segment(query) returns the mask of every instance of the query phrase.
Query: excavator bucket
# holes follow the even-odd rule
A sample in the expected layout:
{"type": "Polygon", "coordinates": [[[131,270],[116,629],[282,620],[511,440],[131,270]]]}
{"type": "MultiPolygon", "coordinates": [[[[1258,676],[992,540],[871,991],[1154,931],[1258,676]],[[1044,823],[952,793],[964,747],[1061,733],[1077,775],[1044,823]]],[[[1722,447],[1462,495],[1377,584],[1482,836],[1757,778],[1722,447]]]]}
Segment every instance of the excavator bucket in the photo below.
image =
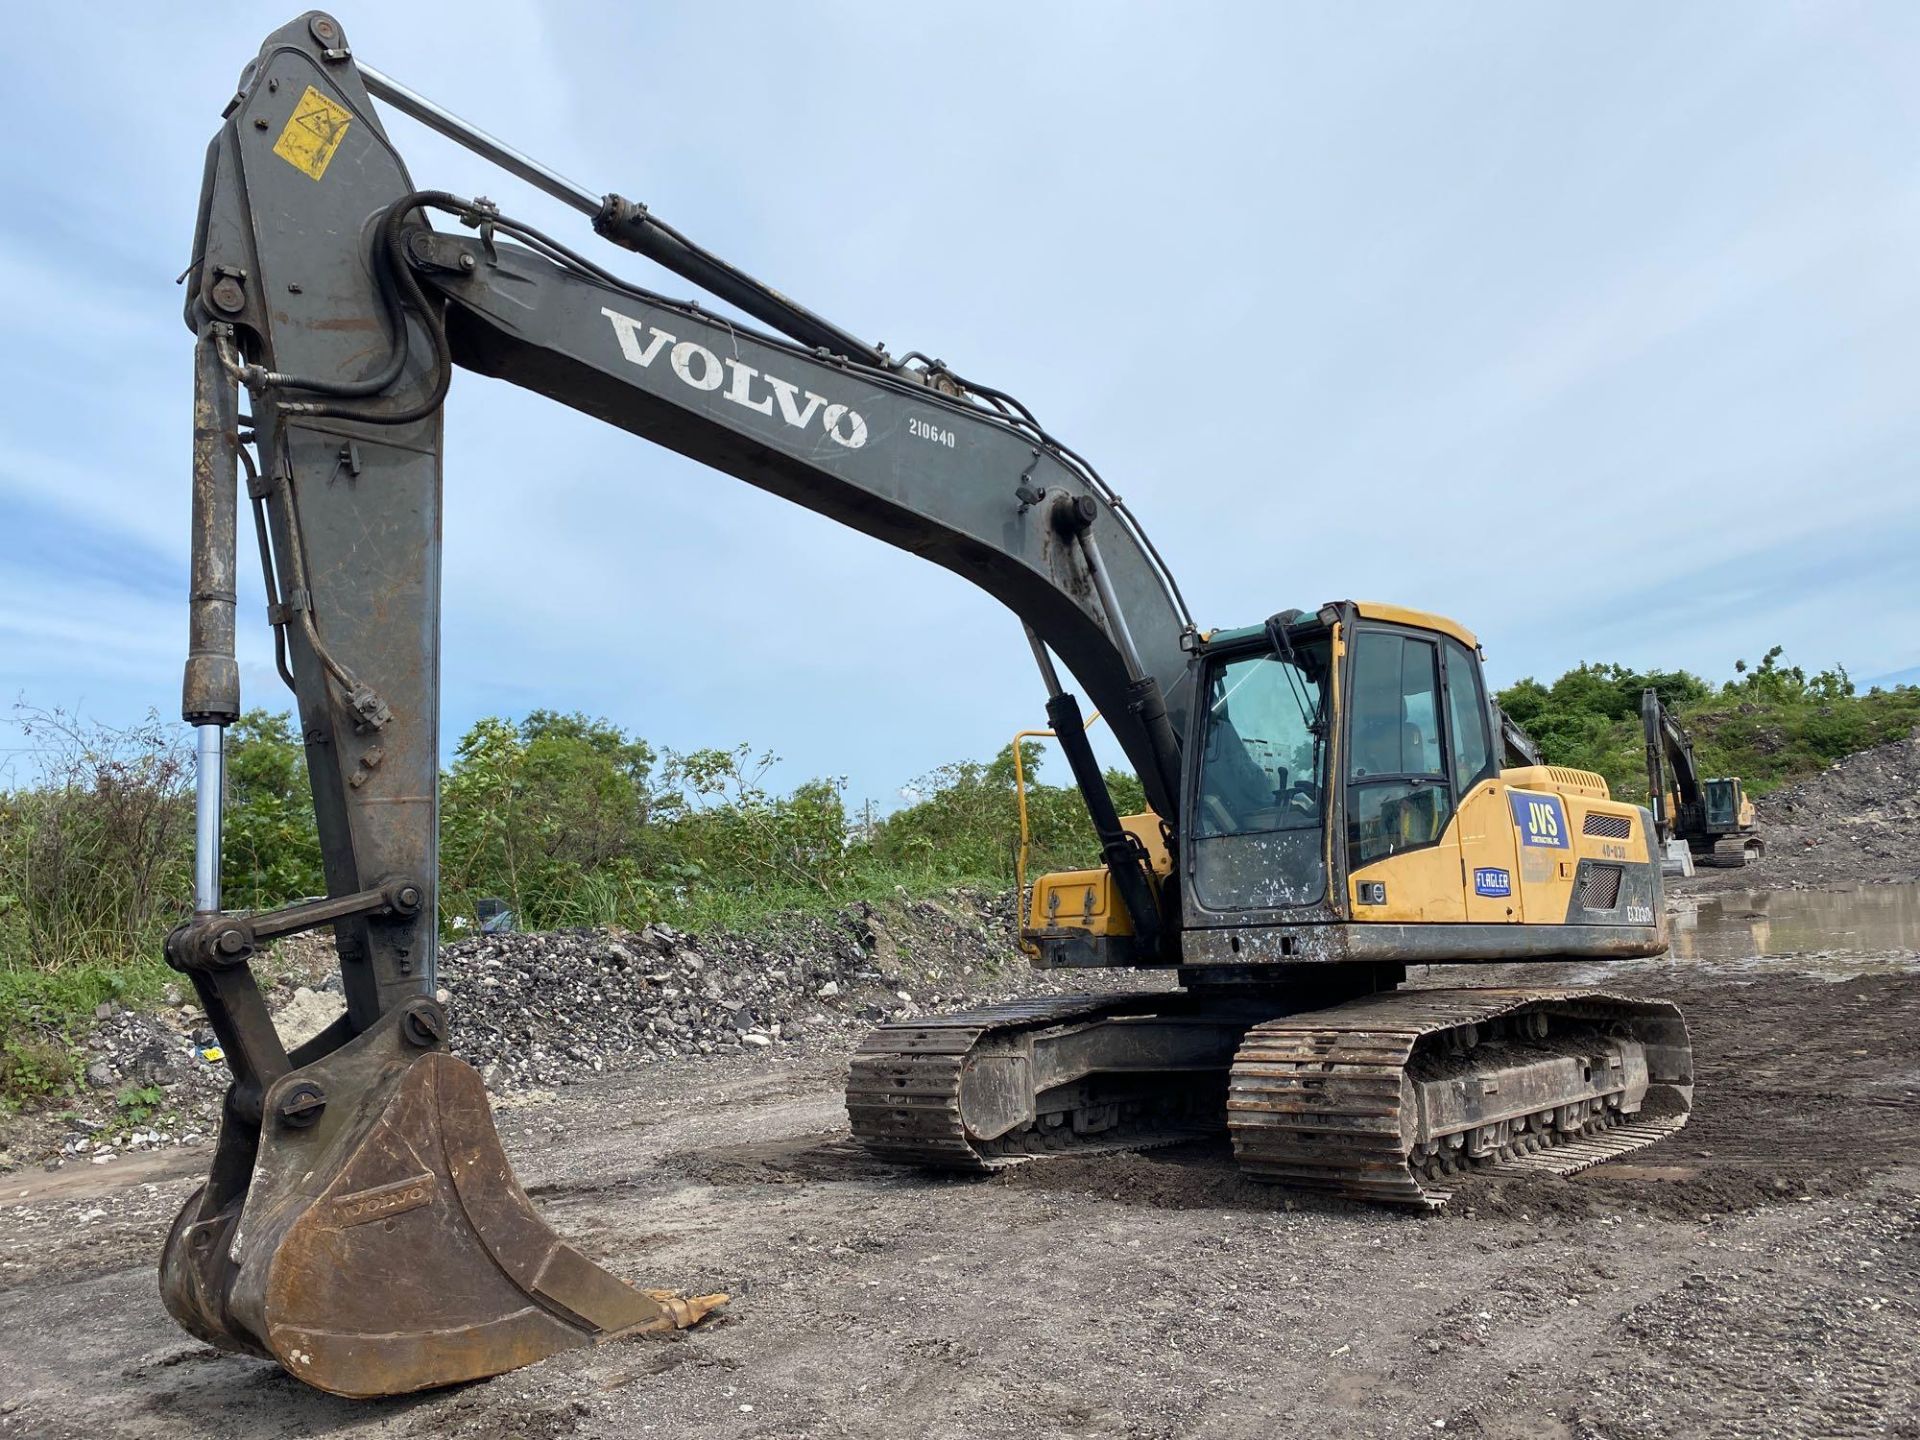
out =
{"type": "Polygon", "coordinates": [[[725,1295],[686,1296],[629,1287],[563,1240],[541,1219],[516,1180],[496,1132],[481,1079],[470,1066],[438,1047],[437,1008],[425,1003],[395,1012],[343,1047],[280,1078],[266,1090],[250,1176],[244,1163],[255,1133],[229,1109],[212,1179],[189,1199],[172,1228],[161,1261],[161,1290],[168,1309],[184,1327],[212,1345],[266,1356],[316,1388],[351,1397],[394,1395],[491,1376],[581,1345],[689,1327],[727,1299],[725,1295]]]}

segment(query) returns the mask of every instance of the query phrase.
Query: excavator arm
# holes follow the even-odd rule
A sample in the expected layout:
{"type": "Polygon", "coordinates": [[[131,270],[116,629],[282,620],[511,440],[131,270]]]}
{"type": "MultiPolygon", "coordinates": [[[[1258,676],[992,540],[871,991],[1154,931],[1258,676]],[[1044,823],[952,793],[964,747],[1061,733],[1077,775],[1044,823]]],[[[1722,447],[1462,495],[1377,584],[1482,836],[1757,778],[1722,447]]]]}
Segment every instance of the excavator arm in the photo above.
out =
{"type": "Polygon", "coordinates": [[[1690,737],[1653,688],[1645,688],[1642,697],[1642,718],[1651,812],[1654,818],[1658,841],[1679,873],[1691,873],[1688,853],[1701,863],[1730,868],[1741,866],[1765,854],[1764,838],[1755,829],[1754,807],[1738,777],[1704,777],[1700,772],[1690,737]],[[1671,774],[1672,790],[1668,791],[1666,777],[1671,774]]]}
{"type": "Polygon", "coordinates": [[[1537,744],[1518,722],[1502,707],[1495,702],[1492,707],[1499,732],[1503,765],[1532,767],[1544,764],[1544,758],[1537,744]]]}
{"type": "Polygon", "coordinates": [[[1663,704],[1656,689],[1644,688],[1641,707],[1651,810],[1662,844],[1674,837],[1677,814],[1700,808],[1702,788],[1690,738],[1663,704]],[[1670,793],[1665,778],[1671,772],[1673,786],[1670,793]]]}
{"type": "MultiPolygon", "coordinates": [[[[473,369],[537,392],[951,569],[1008,606],[1028,628],[1059,730],[1084,733],[1052,662],[1057,655],[1104,714],[1161,816],[1176,817],[1189,623],[1172,580],[1114,493],[1014,400],[917,355],[897,361],[734,269],[620,196],[592,197],[356,61],[336,20],[315,11],[272,34],[245,74],[208,153],[185,315],[196,337],[191,642],[182,703],[201,753],[195,916],[168,939],[168,961],[190,977],[235,1071],[212,1175],[177,1221],[162,1264],[162,1292],[181,1323],[209,1340],[270,1355],[309,1382],[345,1393],[393,1393],[493,1373],[591,1339],[690,1322],[708,1302],[630,1290],[548,1231],[513,1181],[476,1075],[447,1051],[448,1017],[435,995],[442,411],[455,369],[473,369]],[[241,712],[233,645],[236,556],[243,507],[253,518],[281,674],[297,697],[329,897],[262,914],[226,915],[219,899],[220,734],[241,712]],[[369,82],[386,98],[593,213],[595,229],[753,316],[759,326],[636,285],[488,203],[417,188],[373,107],[369,82]],[[348,1009],[335,1026],[290,1054],[279,1042],[249,965],[273,937],[329,926],[337,939],[348,1009]]],[[[1088,753],[1070,756],[1144,953],[1165,940],[1160,899],[1088,753]]],[[[527,475],[524,503],[537,504],[544,476],[527,475]]]]}

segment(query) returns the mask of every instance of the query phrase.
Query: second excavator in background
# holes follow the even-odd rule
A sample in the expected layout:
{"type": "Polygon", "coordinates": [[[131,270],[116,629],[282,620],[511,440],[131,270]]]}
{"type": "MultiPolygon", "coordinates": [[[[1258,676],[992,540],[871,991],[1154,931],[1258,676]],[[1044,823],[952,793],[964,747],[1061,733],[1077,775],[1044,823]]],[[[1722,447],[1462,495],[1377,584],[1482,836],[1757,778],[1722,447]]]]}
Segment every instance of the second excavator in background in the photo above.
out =
{"type": "Polygon", "coordinates": [[[1663,874],[1692,875],[1696,864],[1734,869],[1764,856],[1765,842],[1756,825],[1754,806],[1739,777],[1705,777],[1700,773],[1690,736],[1662,701],[1656,688],[1644,688],[1641,707],[1650,808],[1660,848],[1663,874]]]}

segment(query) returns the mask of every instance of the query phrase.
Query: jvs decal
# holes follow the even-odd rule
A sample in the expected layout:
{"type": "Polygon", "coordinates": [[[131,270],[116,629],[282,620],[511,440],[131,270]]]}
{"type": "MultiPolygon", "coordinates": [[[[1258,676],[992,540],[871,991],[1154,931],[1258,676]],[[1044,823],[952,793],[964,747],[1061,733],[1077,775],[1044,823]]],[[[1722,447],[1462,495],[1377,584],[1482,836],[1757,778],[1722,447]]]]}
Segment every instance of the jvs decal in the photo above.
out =
{"type": "Polygon", "coordinates": [[[1511,877],[1507,870],[1499,868],[1479,868],[1474,871],[1474,887],[1477,895],[1489,897],[1506,897],[1511,895],[1511,877]]]}
{"type": "Polygon", "coordinates": [[[1566,815],[1561,798],[1556,795],[1513,790],[1509,792],[1509,800],[1522,845],[1555,848],[1570,848],[1566,815]]]}

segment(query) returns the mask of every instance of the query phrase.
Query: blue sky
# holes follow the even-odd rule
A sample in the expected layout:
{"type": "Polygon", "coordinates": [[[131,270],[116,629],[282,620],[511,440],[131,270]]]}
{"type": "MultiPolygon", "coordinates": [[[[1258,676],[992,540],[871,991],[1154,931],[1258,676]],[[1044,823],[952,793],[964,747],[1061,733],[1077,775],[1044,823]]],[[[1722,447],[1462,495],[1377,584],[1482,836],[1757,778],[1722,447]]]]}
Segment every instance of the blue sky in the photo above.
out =
{"type": "MultiPolygon", "coordinates": [[[[1841,662],[1862,681],[1920,665],[1920,86],[1920,9],[1906,4],[1644,5],[781,5],[710,6],[342,6],[337,12],[360,55],[588,185],[639,198],[722,254],[862,335],[929,352],[1019,395],[1125,493],[1174,567],[1202,624],[1241,624],[1338,596],[1386,599],[1454,614],[1481,634],[1496,682],[1596,658],[1724,675],[1776,642],[1809,667],[1841,662]]],[[[448,404],[445,735],[486,713],[579,707],[672,747],[748,741],[784,755],[780,780],[846,774],[852,797],[882,800],[944,760],[985,756],[1040,716],[1042,696],[1015,619],[951,575],[495,381],[462,375],[448,404]]],[[[189,340],[177,314],[204,147],[241,66],[290,9],[206,3],[186,11],[33,7],[13,18],[0,76],[0,658],[0,694],[119,721],[175,709],[185,633],[189,340]]],[[[480,194],[591,249],[585,222],[398,116],[391,119],[418,183],[480,194]]],[[[256,582],[242,600],[246,700],[280,706],[256,582]]],[[[600,248],[607,263],[680,294],[640,259],[600,248]]]]}

